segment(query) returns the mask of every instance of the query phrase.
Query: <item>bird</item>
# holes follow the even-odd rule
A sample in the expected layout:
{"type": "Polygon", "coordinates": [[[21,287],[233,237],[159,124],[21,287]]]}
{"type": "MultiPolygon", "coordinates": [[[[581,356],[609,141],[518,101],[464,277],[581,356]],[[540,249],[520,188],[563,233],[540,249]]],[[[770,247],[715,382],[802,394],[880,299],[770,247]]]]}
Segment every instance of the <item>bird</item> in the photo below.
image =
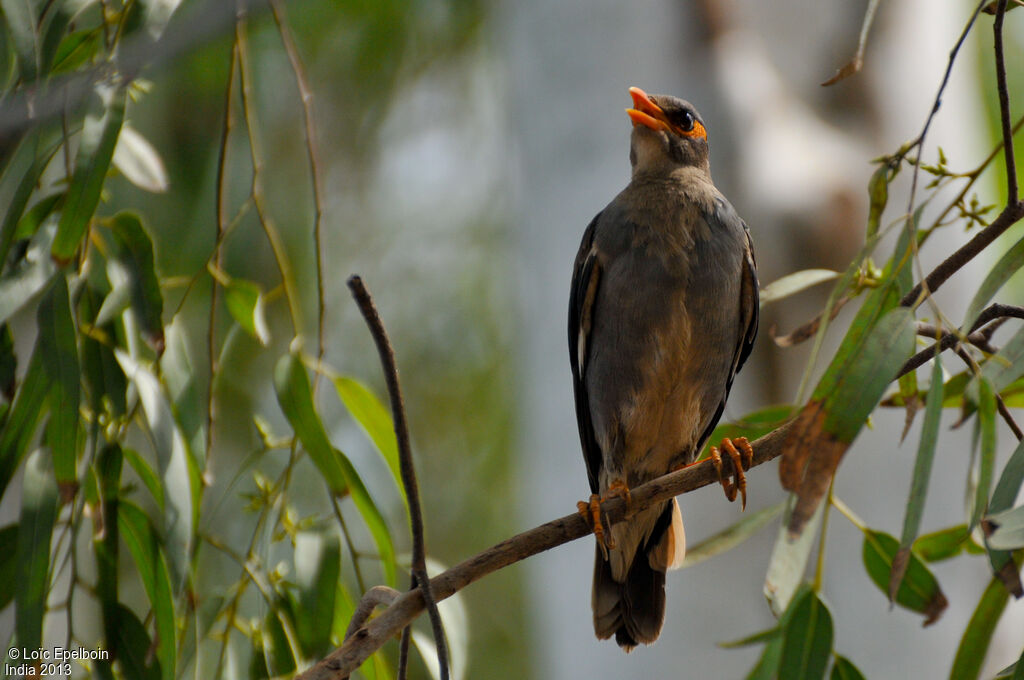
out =
{"type": "MultiPolygon", "coordinates": [[[[631,182],[588,224],[575,260],[570,292],[568,335],[577,422],[592,496],[578,507],[597,538],[592,590],[593,628],[598,639],[613,638],[626,651],[658,639],[665,617],[665,571],[680,566],[685,554],[685,531],[676,499],[631,513],[629,489],[695,462],[722,414],[735,377],[750,353],[757,333],[759,296],[754,255],[749,228],[713,183],[710,173],[707,128],[691,103],[669,95],[651,95],[631,86],[631,182]],[[616,494],[626,499],[627,519],[605,530],[599,504],[616,494]]],[[[738,491],[746,502],[745,468],[750,468],[753,453],[748,440],[738,437],[710,450],[728,500],[734,500],[738,491]],[[733,478],[722,474],[721,452],[733,460],[733,478]]]]}

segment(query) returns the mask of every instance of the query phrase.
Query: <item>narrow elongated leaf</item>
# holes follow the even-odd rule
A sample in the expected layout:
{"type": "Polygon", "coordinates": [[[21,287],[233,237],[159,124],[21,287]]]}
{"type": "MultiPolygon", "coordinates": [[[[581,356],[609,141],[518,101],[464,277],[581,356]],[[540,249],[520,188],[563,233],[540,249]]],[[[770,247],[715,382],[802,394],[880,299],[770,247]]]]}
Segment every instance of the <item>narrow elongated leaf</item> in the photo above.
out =
{"type": "Polygon", "coordinates": [[[232,278],[226,289],[225,298],[226,306],[232,316],[246,332],[259,341],[261,345],[267,346],[271,339],[265,316],[265,298],[262,288],[256,283],[242,279],[232,278]]]}
{"type": "Polygon", "coordinates": [[[0,324],[0,397],[9,402],[13,400],[16,387],[17,359],[15,353],[13,337],[8,324],[0,324]]]}
{"type": "Polygon", "coordinates": [[[873,172],[868,185],[869,201],[869,214],[867,222],[866,238],[870,239],[878,233],[881,217],[888,202],[888,184],[895,175],[898,168],[892,169],[888,163],[884,163],[873,172]]]}
{"type": "Polygon", "coordinates": [[[289,353],[280,359],[275,369],[275,385],[278,401],[285,415],[333,493],[343,497],[348,491],[346,481],[340,465],[313,404],[311,388],[307,372],[298,356],[289,353]]]}
{"type": "Polygon", "coordinates": [[[104,115],[100,118],[87,116],[83,129],[73,177],[69,187],[51,251],[53,259],[62,265],[68,262],[74,255],[85,233],[87,225],[97,209],[101,192],[123,121],[126,102],[126,90],[111,91],[104,115]]]}
{"type": "Polygon", "coordinates": [[[176,652],[174,606],[171,583],[164,551],[157,536],[144,512],[132,503],[122,500],[118,505],[117,526],[132,556],[151,605],[156,624],[157,638],[156,655],[159,660],[160,676],[164,680],[174,679],[176,652]]]}
{"type": "Polygon", "coordinates": [[[28,458],[22,483],[22,500],[17,549],[15,556],[15,581],[18,585],[15,594],[15,629],[18,645],[28,649],[42,649],[42,629],[50,572],[50,545],[57,507],[57,488],[54,480],[50,456],[45,450],[39,449],[28,458]]]}
{"type": "Polygon", "coordinates": [[[207,406],[205,397],[197,386],[196,372],[189,350],[189,346],[181,315],[176,315],[174,319],[165,329],[166,348],[160,362],[161,369],[176,420],[188,444],[188,449],[199,468],[205,467],[206,427],[207,406]]]}
{"type": "Polygon", "coordinates": [[[920,536],[914,542],[912,548],[914,553],[927,562],[935,562],[945,560],[960,554],[966,549],[970,552],[974,551],[969,529],[965,523],[920,536]]]}
{"type": "Polygon", "coordinates": [[[30,239],[35,235],[46,220],[60,204],[64,197],[64,193],[55,193],[41,199],[19,219],[14,236],[14,240],[30,239]]]}
{"type": "Polygon", "coordinates": [[[969,330],[987,304],[1003,285],[1017,272],[1024,267],[1024,239],[1021,239],[1009,249],[989,271],[985,279],[979,287],[967,310],[962,327],[965,331],[969,330]]]}
{"type": "Polygon", "coordinates": [[[18,57],[19,70],[21,78],[26,84],[34,81],[39,71],[39,62],[41,47],[41,37],[37,28],[42,4],[36,1],[20,0],[0,0],[0,6],[3,10],[4,18],[18,57]]]}
{"type": "MultiPolygon", "coordinates": [[[[981,367],[981,377],[989,380],[994,392],[1000,393],[1024,375],[1024,328],[1020,328],[1002,348],[999,352],[988,359],[981,367]]],[[[969,392],[969,397],[974,395],[969,392]]]]}
{"type": "MultiPolygon", "coordinates": [[[[278,605],[269,610],[263,620],[262,631],[262,649],[266,667],[270,677],[290,676],[296,668],[295,659],[282,624],[279,618],[278,605]]],[[[280,606],[284,606],[283,602],[280,606]]]]}
{"type": "Polygon", "coordinates": [[[941,361],[936,356],[933,367],[931,381],[926,404],[925,415],[907,504],[899,550],[895,556],[888,589],[890,601],[894,599],[909,560],[911,546],[918,535],[930,478],[941,416],[943,393],[942,370],[941,361]]]}
{"type": "MultiPolygon", "coordinates": [[[[988,511],[993,514],[1003,513],[1011,507],[1018,494],[1024,480],[1024,443],[1019,443],[1004,468],[993,492],[988,511]]],[[[1014,541],[1008,538],[1007,533],[1010,529],[1004,526],[1004,533],[993,543],[990,537],[986,539],[989,557],[993,570],[1004,583],[1008,590],[1018,597],[1024,596],[1024,588],[1021,583],[1020,574],[1011,564],[1012,556],[1006,551],[1007,545],[1016,545],[1014,541]]],[[[982,524],[987,534],[995,523],[990,516],[982,524]]],[[[1024,546],[1024,527],[1021,527],[1022,539],[1017,547],[1024,546]]]]}
{"type": "Polygon", "coordinates": [[[793,610],[783,632],[783,642],[779,668],[779,678],[800,678],[804,680],[811,680],[824,677],[827,665],[832,652],[833,626],[829,610],[813,590],[807,589],[793,603],[793,610]]]}
{"type": "MultiPolygon", "coordinates": [[[[98,340],[87,333],[82,333],[81,338],[81,358],[82,374],[88,395],[88,404],[93,414],[99,414],[106,410],[114,417],[124,415],[127,411],[127,380],[109,345],[98,340]]],[[[87,285],[81,294],[79,301],[79,314],[84,323],[95,323],[100,297],[95,289],[87,285]]],[[[112,323],[97,329],[109,337],[115,337],[115,331],[112,323]]]]}
{"type": "Polygon", "coordinates": [[[839,273],[835,271],[826,269],[808,269],[789,274],[765,286],[760,292],[760,301],[761,305],[787,297],[824,282],[830,281],[839,277],[839,273]]]}
{"type": "Polygon", "coordinates": [[[1012,453],[1003,470],[993,492],[989,506],[990,512],[1000,512],[1011,507],[1018,495],[1024,481],[1024,442],[1020,442],[1012,453]]]}
{"type": "Polygon", "coordinates": [[[43,365],[44,360],[37,341],[36,347],[29,362],[28,368],[0,434],[0,496],[1,498],[15,471],[20,464],[35,433],[39,421],[46,409],[46,398],[50,389],[50,375],[43,365]]]}
{"type": "Polygon", "coordinates": [[[864,676],[854,664],[844,657],[836,655],[834,664],[830,676],[830,680],[865,680],[864,676]]]}
{"type": "Polygon", "coordinates": [[[6,211],[0,226],[0,263],[6,263],[12,244],[16,238],[28,238],[32,234],[19,234],[23,214],[29,199],[37,188],[41,174],[57,149],[60,142],[59,128],[54,125],[37,128],[25,137],[7,164],[0,182],[0,206],[5,206],[6,211]],[[6,184],[16,182],[16,185],[8,195],[6,184]]]}
{"type": "Polygon", "coordinates": [[[162,512],[164,508],[164,498],[163,489],[158,478],[149,464],[138,452],[130,448],[124,448],[123,453],[125,458],[153,497],[162,512]]]}
{"type": "Polygon", "coordinates": [[[117,660],[122,670],[122,677],[140,680],[159,680],[166,679],[166,674],[162,674],[158,658],[153,656],[150,652],[152,644],[145,627],[130,609],[121,605],[118,612],[119,625],[117,630],[118,634],[117,646],[119,653],[117,660]]]}
{"type": "Polygon", "coordinates": [[[896,289],[890,286],[874,291],[858,314],[832,362],[816,388],[811,400],[801,412],[787,437],[784,455],[779,468],[783,487],[796,491],[799,499],[790,518],[789,532],[799,534],[827,490],[841,459],[900,367],[913,352],[915,340],[913,312],[905,307],[889,310],[897,301],[896,289]]]}
{"type": "Polygon", "coordinates": [[[48,254],[54,233],[53,227],[41,229],[32,240],[23,259],[0,279],[0,323],[8,321],[12,315],[34,300],[36,295],[45,289],[55,275],[56,269],[48,254]]]}
{"type": "Polygon", "coordinates": [[[761,631],[733,641],[718,643],[718,646],[726,649],[737,648],[765,643],[781,637],[782,633],[782,629],[779,625],[775,627],[767,630],[761,631]]]}
{"type": "Polygon", "coordinates": [[[398,487],[404,499],[404,487],[402,483],[397,442],[392,419],[390,413],[371,390],[355,379],[341,376],[334,379],[335,388],[342,402],[352,417],[365,431],[390,469],[398,487]]]}
{"type": "Polygon", "coordinates": [[[991,385],[987,379],[980,377],[978,382],[979,396],[978,410],[980,437],[978,476],[974,499],[970,516],[970,528],[974,528],[988,508],[994,473],[996,442],[996,405],[994,393],[991,385]]]}
{"type": "Polygon", "coordinates": [[[198,468],[179,425],[176,421],[163,387],[151,370],[118,348],[115,355],[126,375],[136,387],[155,448],[159,474],[163,482],[164,496],[166,500],[161,531],[166,537],[167,557],[170,563],[176,590],[184,584],[184,576],[187,571],[187,558],[191,554],[198,523],[199,505],[201,498],[201,485],[198,468]]]}
{"type": "Polygon", "coordinates": [[[295,582],[299,589],[299,610],[303,614],[295,619],[295,628],[304,652],[308,658],[320,658],[330,649],[332,624],[337,586],[340,572],[341,550],[339,539],[335,534],[304,532],[295,537],[295,582]]]}
{"type": "Polygon", "coordinates": [[[746,680],[775,680],[779,677],[778,672],[783,646],[783,640],[781,635],[767,643],[758,662],[747,676],[746,680]]]}
{"type": "MultiPolygon", "coordinates": [[[[1005,609],[1010,595],[997,577],[993,577],[983,593],[965,629],[960,641],[950,674],[950,680],[976,680],[979,676],[995,628],[1005,609]]],[[[1019,568],[1020,560],[1019,554],[1015,562],[1019,568]]]]}
{"type": "Polygon", "coordinates": [[[53,59],[53,66],[51,70],[53,74],[67,73],[75,70],[96,56],[103,44],[103,38],[102,29],[98,27],[75,31],[67,35],[59,44],[53,59]]]}
{"type": "Polygon", "coordinates": [[[118,513],[120,478],[123,459],[120,447],[115,443],[103,448],[97,457],[95,468],[99,482],[100,508],[93,518],[95,530],[93,535],[94,551],[96,555],[97,582],[96,591],[101,607],[107,649],[116,657],[116,645],[118,641],[119,614],[118,591],[118,552],[119,544],[118,513]]]}
{"type": "Polygon", "coordinates": [[[788,528],[788,516],[796,502],[795,496],[791,495],[787,502],[787,516],[782,522],[772,553],[763,590],[772,612],[780,618],[790,605],[794,596],[803,580],[817,528],[822,520],[823,506],[819,505],[807,525],[807,529],[794,539],[790,535],[788,528]]]}
{"type": "Polygon", "coordinates": [[[350,494],[379,550],[388,584],[394,586],[396,582],[396,570],[393,544],[385,521],[354,467],[345,455],[331,445],[319,416],[314,407],[308,375],[298,356],[289,353],[279,361],[275,370],[275,383],[279,404],[299,438],[333,493],[340,496],[350,494]]]}
{"type": "Polygon", "coordinates": [[[127,123],[123,123],[113,154],[112,162],[131,183],[144,190],[155,193],[162,193],[167,191],[169,184],[166,170],[158,152],[143,136],[127,123]]]}
{"type": "Polygon", "coordinates": [[[145,339],[159,355],[164,350],[164,333],[162,320],[163,300],[155,270],[153,244],[139,217],[133,213],[122,212],[109,219],[115,258],[124,269],[129,286],[131,308],[139,323],[145,339]]]}
{"type": "Polygon", "coordinates": [[[700,563],[714,556],[732,549],[756,533],[784,511],[786,501],[777,504],[746,515],[733,525],[687,549],[682,568],[690,567],[700,563]]]}
{"type": "Polygon", "coordinates": [[[79,427],[80,375],[76,331],[72,318],[66,279],[58,275],[39,305],[37,316],[39,349],[46,358],[44,365],[50,374],[51,389],[49,396],[51,417],[47,431],[47,440],[53,456],[55,473],[62,500],[66,504],[73,500],[77,486],[76,458],[79,427]]]}
{"type": "MultiPolygon", "coordinates": [[[[907,564],[906,572],[894,599],[896,604],[926,616],[924,626],[936,622],[949,603],[934,576],[922,560],[911,551],[907,564]]],[[[899,548],[899,543],[895,537],[881,531],[865,530],[862,551],[862,558],[869,577],[884,593],[888,593],[893,562],[899,548]]]]}
{"type": "MultiPolygon", "coordinates": [[[[4,609],[13,600],[16,587],[16,574],[17,562],[12,559],[0,560],[0,610],[4,609]]],[[[0,554],[8,556],[16,555],[19,533],[19,528],[17,524],[11,524],[0,528],[0,554]]]]}

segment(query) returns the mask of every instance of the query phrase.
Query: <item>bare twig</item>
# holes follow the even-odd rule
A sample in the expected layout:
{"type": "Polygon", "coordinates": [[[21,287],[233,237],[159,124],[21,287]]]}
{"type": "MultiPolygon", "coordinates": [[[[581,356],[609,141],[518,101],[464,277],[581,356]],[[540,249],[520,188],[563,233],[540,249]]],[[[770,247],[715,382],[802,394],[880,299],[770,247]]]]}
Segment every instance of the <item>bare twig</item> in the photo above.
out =
{"type": "MultiPolygon", "coordinates": [[[[1024,319],[1024,308],[994,303],[981,312],[966,336],[967,341],[988,353],[996,349],[990,346],[991,331],[1006,319],[1011,318],[1024,319]]],[[[924,324],[918,324],[918,334],[930,337],[940,337],[938,342],[939,352],[946,351],[965,338],[962,331],[951,332],[933,328],[924,324]]],[[[905,362],[896,376],[898,378],[919,367],[936,356],[936,345],[934,344],[919,352],[905,362]]]]}
{"type": "Polygon", "coordinates": [[[1003,24],[1008,0],[999,0],[993,25],[994,37],[995,62],[997,81],[997,88],[1000,106],[1001,130],[1004,143],[1004,152],[1008,195],[1007,204],[1015,204],[1018,199],[1018,190],[1014,151],[1013,135],[1011,129],[1009,95],[1006,78],[1003,38],[1003,24]]]}
{"type": "MultiPolygon", "coordinates": [[[[292,69],[300,96],[304,118],[306,149],[308,161],[310,168],[314,209],[314,247],[316,263],[318,318],[317,332],[318,344],[317,360],[322,361],[325,353],[324,340],[325,298],[323,270],[322,229],[323,213],[321,175],[317,137],[313,109],[313,93],[308,83],[303,65],[286,20],[284,6],[281,0],[271,0],[270,4],[273,16],[292,69]]],[[[320,373],[314,376],[314,391],[319,384],[320,373]]]]}
{"type": "MultiPolygon", "coordinates": [[[[394,353],[379,315],[368,292],[359,276],[351,276],[348,281],[348,285],[373,336],[383,368],[391,405],[394,427],[399,451],[401,475],[409,506],[412,541],[412,556],[411,560],[412,588],[420,591],[428,611],[435,641],[442,680],[448,680],[448,653],[445,635],[430,581],[426,570],[423,521],[421,511],[417,481],[412,457],[410,439],[394,353]]],[[[403,634],[403,647],[408,648],[408,632],[403,634]]]]}
{"type": "MultiPolygon", "coordinates": [[[[580,514],[574,512],[508,539],[443,572],[429,582],[435,599],[443,600],[490,573],[539,553],[591,534],[591,527],[580,514]]],[[[402,595],[384,612],[358,631],[339,648],[312,668],[299,676],[296,680],[336,680],[352,672],[376,650],[411,622],[425,608],[420,588],[402,595]]],[[[651,481],[630,491],[630,512],[635,513],[654,504],[717,482],[719,478],[710,459],[651,481]]],[[[753,442],[754,456],[751,467],[763,464],[781,455],[789,427],[788,423],[753,442]]],[[[623,521],[625,514],[625,499],[614,498],[602,504],[602,515],[610,525],[623,521]]],[[[723,458],[723,475],[733,474],[731,462],[723,458]]]]}
{"type": "Polygon", "coordinates": [[[348,640],[364,624],[375,609],[379,606],[390,606],[401,594],[398,590],[382,585],[377,585],[368,590],[358,604],[347,628],[344,639],[348,640]]]}

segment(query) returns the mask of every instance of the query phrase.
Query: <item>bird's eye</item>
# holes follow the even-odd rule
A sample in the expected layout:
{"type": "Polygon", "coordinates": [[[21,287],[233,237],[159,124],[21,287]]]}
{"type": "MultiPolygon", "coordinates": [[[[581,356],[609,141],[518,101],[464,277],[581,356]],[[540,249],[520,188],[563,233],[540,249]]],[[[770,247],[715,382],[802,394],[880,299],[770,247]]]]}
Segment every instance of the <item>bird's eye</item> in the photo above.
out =
{"type": "Polygon", "coordinates": [[[693,130],[694,124],[694,118],[692,114],[688,111],[684,111],[680,118],[680,128],[684,131],[688,132],[693,130]]]}

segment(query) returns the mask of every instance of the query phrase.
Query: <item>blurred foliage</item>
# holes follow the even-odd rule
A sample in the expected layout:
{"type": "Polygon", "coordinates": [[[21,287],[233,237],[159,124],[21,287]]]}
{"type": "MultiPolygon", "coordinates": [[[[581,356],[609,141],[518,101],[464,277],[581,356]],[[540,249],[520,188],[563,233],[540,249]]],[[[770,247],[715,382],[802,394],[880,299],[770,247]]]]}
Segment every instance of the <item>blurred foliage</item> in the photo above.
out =
{"type": "MultiPolygon", "coordinates": [[[[404,587],[409,539],[390,413],[378,397],[383,380],[364,327],[342,311],[348,300],[336,294],[347,271],[397,246],[374,235],[387,219],[364,199],[393,140],[381,132],[399,101],[422,80],[467,70],[485,9],[480,0],[259,3],[221,23],[212,40],[190,38],[189,24],[223,19],[216,2],[149,0],[55,2],[3,0],[0,51],[4,126],[0,131],[0,383],[0,482],[5,511],[0,604],[14,615],[9,647],[77,646],[110,651],[108,661],[75,664],[75,677],[270,677],[295,673],[339,644],[362,591],[379,582],[404,587]],[[18,106],[59,87],[68,93],[59,110],[17,120],[18,106]],[[158,63],[183,38],[188,48],[162,70],[142,70],[131,55],[158,63]],[[322,141],[308,138],[302,119],[307,112],[322,141]],[[316,100],[303,101],[297,84],[304,78],[316,100]],[[336,228],[357,213],[359,229],[336,228]]],[[[408,371],[406,390],[425,501],[432,569],[511,530],[509,516],[481,505],[507,503],[512,388],[503,358],[510,343],[494,302],[466,298],[470,290],[500,297],[499,282],[484,279],[498,224],[492,214],[472,214],[448,228],[481,251],[448,272],[461,277],[461,289],[439,291],[459,303],[449,321],[467,328],[471,348],[399,323],[396,343],[403,366],[433,362],[434,371],[408,371]],[[468,449],[480,453],[467,472],[495,482],[451,498],[448,472],[468,449]]],[[[492,677],[521,677],[527,665],[518,606],[495,618],[486,598],[515,603],[520,594],[515,576],[481,586],[482,600],[442,604],[458,678],[485,667],[492,677]]],[[[359,676],[377,679],[395,675],[391,645],[364,664],[359,676]]],[[[423,273],[406,272],[382,289],[396,295],[423,273]]],[[[413,663],[413,676],[433,675],[430,661],[413,663]]]]}

